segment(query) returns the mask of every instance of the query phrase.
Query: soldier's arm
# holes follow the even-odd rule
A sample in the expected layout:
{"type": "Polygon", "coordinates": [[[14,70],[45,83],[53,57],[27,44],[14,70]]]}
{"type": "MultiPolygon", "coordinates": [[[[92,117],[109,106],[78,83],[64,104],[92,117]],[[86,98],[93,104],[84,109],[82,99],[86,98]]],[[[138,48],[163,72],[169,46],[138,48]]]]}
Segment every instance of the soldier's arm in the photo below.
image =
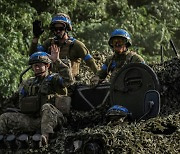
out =
{"type": "Polygon", "coordinates": [[[64,63],[59,59],[58,59],[53,63],[54,69],[55,67],[57,74],[58,72],[58,76],[55,77],[55,85],[60,84],[61,87],[68,87],[74,83],[74,80],[72,74],[71,68],[64,63]]]}
{"type": "Polygon", "coordinates": [[[105,79],[106,77],[109,73],[109,70],[110,72],[109,66],[111,62],[110,58],[108,58],[104,63],[101,68],[101,69],[95,74],[101,78],[99,79],[105,79]]]}
{"type": "Polygon", "coordinates": [[[37,46],[39,38],[33,38],[33,39],[30,46],[29,51],[29,55],[34,54],[32,53],[36,52],[37,48],[37,46]]]}
{"type": "Polygon", "coordinates": [[[138,54],[134,54],[131,60],[131,62],[138,63],[145,63],[144,59],[139,55],[138,54]]]}
{"type": "MultiPolygon", "coordinates": [[[[91,68],[94,73],[95,74],[98,70],[98,68],[93,57],[91,59],[91,54],[90,57],[90,58],[88,60],[84,59],[86,63],[87,66],[91,68]]],[[[86,55],[86,59],[87,58],[90,56],[88,55],[86,55]]]]}
{"type": "MultiPolygon", "coordinates": [[[[30,55],[37,51],[38,42],[39,38],[33,38],[31,45],[29,49],[29,55],[30,55]]],[[[46,39],[42,45],[43,48],[45,52],[49,52],[49,48],[51,43],[51,39],[47,39],[47,41],[46,39]]]]}
{"type": "Polygon", "coordinates": [[[98,70],[98,68],[93,57],[92,56],[89,52],[89,51],[85,45],[81,42],[77,40],[76,41],[75,45],[74,43],[74,47],[78,52],[78,57],[85,61],[86,65],[91,68],[91,69],[95,74],[98,70]]]}

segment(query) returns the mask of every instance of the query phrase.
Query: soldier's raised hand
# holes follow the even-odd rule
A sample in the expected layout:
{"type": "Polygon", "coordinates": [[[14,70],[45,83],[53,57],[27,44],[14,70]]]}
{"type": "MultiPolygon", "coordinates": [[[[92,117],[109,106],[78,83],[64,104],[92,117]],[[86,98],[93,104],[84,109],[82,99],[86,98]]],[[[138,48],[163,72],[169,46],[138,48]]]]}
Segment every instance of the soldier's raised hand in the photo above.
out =
{"type": "Polygon", "coordinates": [[[55,44],[52,44],[50,48],[51,52],[51,56],[50,54],[49,57],[54,63],[56,60],[60,60],[59,59],[60,48],[55,44]]]}
{"type": "Polygon", "coordinates": [[[39,37],[44,31],[42,24],[43,23],[39,20],[35,20],[33,23],[33,33],[34,37],[39,38],[39,37]]]}

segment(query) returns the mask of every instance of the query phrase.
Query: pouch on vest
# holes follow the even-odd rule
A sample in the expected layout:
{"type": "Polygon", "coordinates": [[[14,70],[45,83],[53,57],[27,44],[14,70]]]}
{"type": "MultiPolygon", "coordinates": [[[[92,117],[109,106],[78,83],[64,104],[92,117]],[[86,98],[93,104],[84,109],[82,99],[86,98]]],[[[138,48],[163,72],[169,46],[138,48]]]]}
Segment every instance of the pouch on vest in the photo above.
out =
{"type": "Polygon", "coordinates": [[[67,96],[60,95],[56,95],[55,98],[55,107],[60,110],[63,114],[69,114],[70,109],[71,105],[71,97],[67,96]]]}
{"type": "Polygon", "coordinates": [[[39,101],[38,96],[28,96],[30,97],[26,97],[21,100],[21,104],[20,108],[22,113],[24,113],[29,114],[38,112],[40,109],[40,105],[39,101]]]}

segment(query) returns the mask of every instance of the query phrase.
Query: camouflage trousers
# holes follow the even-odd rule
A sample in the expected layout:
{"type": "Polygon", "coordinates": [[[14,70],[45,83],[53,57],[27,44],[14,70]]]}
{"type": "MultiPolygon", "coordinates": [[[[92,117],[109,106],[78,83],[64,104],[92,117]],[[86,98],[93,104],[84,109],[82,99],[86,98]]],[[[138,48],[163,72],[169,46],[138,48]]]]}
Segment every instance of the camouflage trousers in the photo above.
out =
{"type": "Polygon", "coordinates": [[[3,113],[0,117],[0,134],[6,134],[11,131],[16,132],[29,132],[34,131],[41,130],[41,134],[54,133],[53,129],[57,126],[62,126],[64,122],[64,118],[62,113],[54,106],[51,104],[47,104],[49,103],[42,105],[40,116],[36,118],[26,114],[20,113],[11,112],[7,113],[3,113]]]}

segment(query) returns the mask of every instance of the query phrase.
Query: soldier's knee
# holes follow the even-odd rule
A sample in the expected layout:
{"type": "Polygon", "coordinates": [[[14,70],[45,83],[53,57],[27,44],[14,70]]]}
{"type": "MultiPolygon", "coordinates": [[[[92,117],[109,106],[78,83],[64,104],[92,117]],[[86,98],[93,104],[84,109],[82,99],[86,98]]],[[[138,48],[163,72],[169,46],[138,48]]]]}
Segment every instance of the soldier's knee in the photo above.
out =
{"type": "Polygon", "coordinates": [[[44,104],[42,107],[42,111],[47,110],[51,110],[49,109],[53,108],[53,105],[48,103],[44,104]]]}
{"type": "Polygon", "coordinates": [[[58,110],[54,105],[47,103],[43,105],[41,109],[42,113],[43,111],[54,112],[58,110]]]}
{"type": "Polygon", "coordinates": [[[46,103],[48,104],[44,104],[42,107],[41,112],[42,115],[46,115],[47,117],[47,114],[50,118],[51,116],[58,117],[63,117],[63,115],[54,105],[50,104],[46,103]]]}
{"type": "Polygon", "coordinates": [[[0,116],[0,120],[4,120],[10,117],[11,117],[12,113],[4,113],[0,116]]]}

